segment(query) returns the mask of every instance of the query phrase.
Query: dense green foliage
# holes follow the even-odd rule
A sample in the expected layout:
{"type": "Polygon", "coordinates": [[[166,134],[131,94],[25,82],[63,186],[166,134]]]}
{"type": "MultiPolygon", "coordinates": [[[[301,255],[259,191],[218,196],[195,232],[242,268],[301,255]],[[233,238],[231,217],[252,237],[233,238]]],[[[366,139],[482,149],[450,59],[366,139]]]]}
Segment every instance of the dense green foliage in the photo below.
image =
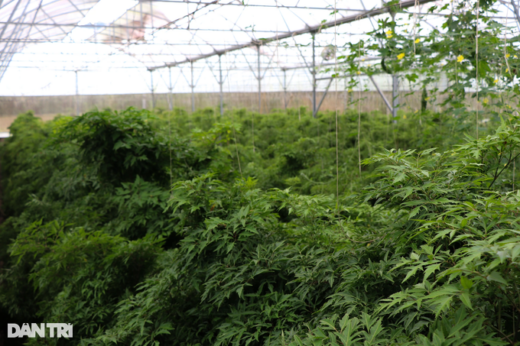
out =
{"type": "Polygon", "coordinates": [[[147,112],[130,109],[123,112],[94,111],[77,118],[62,117],[46,124],[30,114],[20,115],[11,128],[12,135],[2,147],[3,186],[7,219],[0,227],[1,247],[0,306],[12,322],[65,322],[74,324],[74,339],[25,339],[26,344],[113,345],[337,345],[500,345],[517,343],[520,305],[517,287],[520,248],[518,216],[520,195],[514,191],[513,169],[520,144],[520,122],[516,118],[490,123],[489,135],[478,140],[452,135],[466,123],[450,117],[425,113],[393,123],[380,114],[363,114],[362,156],[366,159],[359,178],[356,139],[357,115],[339,115],[340,195],[335,197],[335,128],[333,114],[299,117],[294,112],[259,115],[240,111],[218,119],[208,110],[187,116],[180,111],[152,116],[147,112]]]}
{"type": "MultiPolygon", "coordinates": [[[[326,112],[315,119],[303,108],[297,111],[290,109],[286,112],[274,112],[268,116],[242,110],[226,114],[224,119],[217,115],[214,109],[200,110],[193,114],[188,114],[181,109],[177,109],[172,113],[159,110],[159,118],[153,126],[159,131],[163,131],[165,136],[182,137],[194,130],[194,137],[199,143],[208,145],[219,144],[211,154],[214,158],[217,153],[223,154],[215,161],[222,162],[225,158],[230,157],[229,164],[244,176],[254,176],[258,181],[258,186],[264,189],[291,187],[292,191],[308,194],[313,193],[336,193],[336,162],[338,162],[340,185],[340,193],[352,191],[364,185],[367,177],[359,178],[359,161],[385,149],[392,148],[421,150],[436,147],[441,151],[461,142],[460,133],[464,131],[474,131],[474,127],[463,120],[442,114],[419,113],[402,115],[394,125],[388,116],[377,112],[359,114],[353,110],[338,117],[337,140],[336,146],[336,121],[334,112],[326,112]],[[360,142],[360,158],[358,154],[358,115],[361,121],[360,142]],[[336,147],[338,151],[336,161],[336,147]]],[[[373,167],[361,166],[363,172],[371,171],[373,167]]],[[[497,116],[492,118],[490,126],[500,120],[497,116]]],[[[489,128],[480,126],[480,131],[485,133],[489,128]]],[[[211,167],[222,172],[225,168],[211,167]]]]}
{"type": "MultiPolygon", "coordinates": [[[[392,119],[378,113],[321,114],[315,119],[303,109],[262,115],[240,110],[217,116],[211,108],[193,113],[157,111],[153,117],[148,111],[93,111],[76,118],[61,117],[44,124],[30,113],[19,116],[11,128],[12,136],[1,146],[2,186],[5,221],[0,227],[0,314],[3,322],[65,322],[74,324],[74,339],[13,340],[30,345],[225,345],[518,345],[520,341],[520,237],[520,195],[515,165],[520,154],[520,120],[515,106],[520,91],[513,75],[518,67],[517,38],[501,41],[498,35],[508,30],[488,16],[493,0],[448,3],[451,12],[442,28],[423,35],[416,17],[411,27],[394,20],[380,20],[370,40],[350,45],[342,57],[350,74],[400,73],[410,83],[423,87],[422,111],[392,119]],[[441,94],[445,94],[444,113],[435,115],[425,109],[441,94]],[[381,65],[368,66],[355,59],[369,55],[381,56],[381,65]],[[441,93],[431,86],[443,75],[450,81],[449,88],[441,93]],[[480,51],[477,57],[475,35],[478,24],[480,51]],[[476,99],[477,111],[468,105],[469,96],[476,99]]],[[[398,12],[397,0],[386,4],[398,12]]],[[[361,79],[352,78],[348,87],[354,87],[361,79]]]]}

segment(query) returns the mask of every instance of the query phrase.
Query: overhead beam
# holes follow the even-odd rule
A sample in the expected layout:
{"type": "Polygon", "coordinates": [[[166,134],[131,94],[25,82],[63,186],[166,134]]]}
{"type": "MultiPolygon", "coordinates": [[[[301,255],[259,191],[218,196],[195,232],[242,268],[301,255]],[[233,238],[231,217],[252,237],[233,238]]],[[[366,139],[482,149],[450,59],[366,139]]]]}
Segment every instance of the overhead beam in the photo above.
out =
{"type": "MultiPolygon", "coordinates": [[[[5,42],[9,43],[13,42],[18,43],[63,43],[63,39],[25,39],[22,38],[18,39],[0,39],[0,42],[5,42]]],[[[157,42],[146,42],[146,46],[208,46],[208,43],[193,43],[185,42],[179,43],[157,42]]],[[[124,43],[120,40],[114,40],[110,41],[100,41],[96,42],[92,41],[88,42],[80,41],[72,41],[66,43],[68,44],[96,44],[101,45],[106,44],[125,45],[128,43],[124,43]]],[[[224,46],[228,47],[228,44],[220,43],[211,43],[212,46],[224,46]]],[[[165,55],[171,56],[171,54],[167,53],[158,54],[150,53],[145,54],[148,55],[165,55]]],[[[329,45],[316,45],[316,48],[324,48],[329,45]]],[[[295,49],[296,47],[292,46],[288,46],[287,49],[295,49]]],[[[40,54],[48,55],[50,54],[44,53],[37,53],[40,54]]],[[[31,53],[23,53],[26,54],[33,54],[31,53]]]]}
{"type": "MultiPolygon", "coordinates": [[[[10,25],[27,26],[60,28],[63,27],[81,28],[96,29],[136,29],[134,30],[143,29],[152,29],[151,26],[141,26],[118,24],[110,24],[106,25],[90,24],[64,23],[54,23],[24,22],[20,23],[12,21],[0,21],[0,25],[10,25]]],[[[191,28],[190,31],[205,31],[228,32],[244,32],[277,33],[287,33],[290,31],[262,30],[244,30],[222,29],[207,29],[191,28]]],[[[184,28],[176,28],[164,28],[160,30],[188,30],[184,28]]]]}
{"type": "Polygon", "coordinates": [[[366,73],[365,73],[358,74],[348,74],[340,75],[333,77],[328,77],[318,78],[315,80],[320,81],[329,81],[332,79],[343,79],[355,77],[360,76],[367,76],[367,74],[366,73]]]}
{"type": "MultiPolygon", "coordinates": [[[[354,62],[376,61],[380,61],[381,57],[366,57],[364,58],[354,59],[354,62]]],[[[335,63],[337,62],[332,62],[330,63],[323,63],[316,67],[320,68],[330,66],[332,66],[348,64],[348,62],[341,62],[335,63]]],[[[280,68],[285,71],[289,70],[302,69],[306,69],[309,67],[305,65],[298,65],[297,66],[285,67],[280,68]]],[[[315,46],[318,47],[322,47],[320,46],[315,46]]]]}
{"type": "MultiPolygon", "coordinates": [[[[215,50],[212,53],[204,54],[191,58],[187,58],[184,60],[178,62],[165,64],[161,66],[149,68],[151,70],[176,66],[183,64],[206,59],[213,56],[225,54],[234,51],[254,46],[260,46],[268,43],[285,39],[295,36],[307,34],[314,32],[319,32],[325,29],[340,25],[354,22],[373,16],[384,14],[390,12],[390,8],[385,6],[380,8],[375,9],[360,13],[356,15],[340,18],[336,20],[327,22],[313,26],[309,26],[303,29],[259,40],[253,40],[247,43],[232,46],[228,48],[219,50],[215,50]]],[[[399,7],[403,9],[427,3],[433,2],[436,0],[407,0],[400,2],[399,7]]]]}
{"type": "MultiPolygon", "coordinates": [[[[211,2],[190,1],[182,0],[140,0],[143,2],[156,2],[180,4],[184,4],[209,5],[217,5],[223,7],[231,6],[248,7],[274,8],[300,9],[303,10],[319,10],[334,11],[334,8],[331,6],[326,7],[306,6],[296,6],[276,5],[254,4],[227,3],[223,4],[219,3],[215,1],[211,2]]],[[[340,8],[335,9],[339,11],[344,11],[363,12],[364,10],[360,9],[340,8]]]]}

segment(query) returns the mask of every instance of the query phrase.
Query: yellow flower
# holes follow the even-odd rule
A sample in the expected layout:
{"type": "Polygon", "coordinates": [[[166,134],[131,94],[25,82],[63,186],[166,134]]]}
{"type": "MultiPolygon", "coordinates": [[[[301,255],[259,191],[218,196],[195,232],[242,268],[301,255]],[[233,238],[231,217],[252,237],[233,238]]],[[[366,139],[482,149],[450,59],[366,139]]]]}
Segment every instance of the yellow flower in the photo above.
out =
{"type": "Polygon", "coordinates": [[[404,58],[405,57],[405,53],[402,53],[397,56],[398,60],[400,60],[404,58]]]}
{"type": "Polygon", "coordinates": [[[406,119],[406,115],[403,115],[403,119],[406,119]]]}
{"type": "Polygon", "coordinates": [[[420,42],[420,38],[417,38],[415,41],[415,43],[419,43],[420,42]]]}
{"type": "Polygon", "coordinates": [[[426,97],[425,100],[426,101],[430,100],[430,97],[426,97]]]}
{"type": "Polygon", "coordinates": [[[353,90],[352,89],[348,89],[348,91],[350,94],[353,90]]]}
{"type": "Polygon", "coordinates": [[[464,56],[463,55],[459,55],[457,58],[457,62],[459,62],[459,63],[463,61],[464,60],[464,56]]]}
{"type": "Polygon", "coordinates": [[[508,73],[509,71],[508,67],[505,72],[508,73]]]}
{"type": "Polygon", "coordinates": [[[357,74],[360,75],[361,73],[361,71],[357,71],[357,74]]]}
{"type": "Polygon", "coordinates": [[[387,38],[392,38],[393,36],[393,31],[391,30],[389,30],[386,32],[387,38]]]}
{"type": "Polygon", "coordinates": [[[518,56],[516,55],[514,55],[514,58],[518,58],[518,56]]]}
{"type": "Polygon", "coordinates": [[[507,53],[505,57],[507,58],[511,57],[510,56],[509,52],[508,55],[507,53]]]}
{"type": "Polygon", "coordinates": [[[484,104],[487,104],[489,101],[488,97],[487,99],[486,97],[483,101],[484,104]]]}
{"type": "Polygon", "coordinates": [[[498,79],[495,79],[494,82],[494,84],[497,84],[498,83],[498,79]]]}

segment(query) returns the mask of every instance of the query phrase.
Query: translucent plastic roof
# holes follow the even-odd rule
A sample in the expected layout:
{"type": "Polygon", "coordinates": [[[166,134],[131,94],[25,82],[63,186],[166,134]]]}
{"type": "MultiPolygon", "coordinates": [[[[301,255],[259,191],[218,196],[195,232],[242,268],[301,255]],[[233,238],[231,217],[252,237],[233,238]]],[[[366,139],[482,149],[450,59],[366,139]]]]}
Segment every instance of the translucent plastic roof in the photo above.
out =
{"type": "Polygon", "coordinates": [[[75,26],[90,10],[99,1],[91,0],[52,0],[48,1],[38,0],[0,0],[0,81],[14,54],[22,50],[26,45],[34,43],[50,41],[62,40],[73,30],[75,26]]]}
{"type": "MultiPolygon", "coordinates": [[[[135,58],[149,68],[188,59],[231,47],[278,36],[290,36],[294,33],[312,27],[316,28],[322,23],[362,14],[366,9],[381,8],[381,0],[354,1],[350,0],[254,0],[242,1],[232,0],[196,1],[174,0],[104,0],[100,1],[86,0],[0,0],[0,20],[2,27],[0,34],[2,54],[2,66],[7,66],[13,54],[20,51],[29,44],[48,42],[86,42],[106,44],[135,58]],[[331,14],[334,9],[338,10],[336,17],[331,14]]],[[[351,28],[353,34],[359,34],[363,31],[351,28]]],[[[408,0],[402,3],[415,3],[408,0]]]]}
{"type": "MultiPolygon", "coordinates": [[[[326,51],[331,45],[340,50],[349,42],[355,42],[366,37],[367,32],[372,31],[378,18],[389,16],[382,0],[152,0],[0,0],[0,94],[13,89],[13,85],[23,74],[36,76],[34,86],[24,86],[24,94],[47,94],[45,87],[50,94],[73,93],[70,85],[58,92],[60,82],[52,83],[67,74],[67,85],[73,73],[81,75],[81,93],[125,93],[152,90],[165,92],[175,84],[183,93],[194,84],[206,91],[215,91],[220,56],[224,77],[229,77],[237,90],[252,89],[256,83],[258,63],[265,78],[266,90],[280,90],[282,71],[286,70],[290,80],[306,89],[310,76],[307,69],[293,70],[294,67],[308,67],[312,62],[311,32],[315,32],[315,63],[318,67],[327,64],[326,51]],[[8,74],[9,88],[1,79],[9,65],[12,74],[8,74]],[[113,79],[94,85],[97,79],[108,79],[113,79]],[[155,76],[149,76],[153,69],[155,76]]],[[[431,15],[426,15],[429,8],[435,5],[439,8],[452,0],[401,0],[402,10],[418,14],[426,29],[439,26],[447,12],[436,11],[431,15]]],[[[516,23],[514,7],[519,0],[503,0],[499,14],[516,23]]],[[[407,13],[398,15],[398,20],[411,21],[407,13]]],[[[463,3],[467,0],[453,0],[463,3]]]]}
{"type": "MultiPolygon", "coordinates": [[[[115,27],[107,28],[90,39],[117,45],[120,49],[136,57],[148,67],[159,66],[169,62],[177,62],[220,51],[233,46],[248,44],[254,41],[284,35],[290,35],[294,32],[310,27],[319,26],[322,21],[330,21],[334,19],[331,13],[334,9],[334,1],[326,0],[275,1],[255,0],[246,1],[247,6],[242,5],[242,1],[170,1],[140,2],[114,22],[115,27]]],[[[351,1],[338,1],[336,7],[341,9],[338,13],[338,18],[358,15],[362,10],[361,2],[351,1]]],[[[368,5],[374,6],[381,1],[365,0],[368,5]]]]}

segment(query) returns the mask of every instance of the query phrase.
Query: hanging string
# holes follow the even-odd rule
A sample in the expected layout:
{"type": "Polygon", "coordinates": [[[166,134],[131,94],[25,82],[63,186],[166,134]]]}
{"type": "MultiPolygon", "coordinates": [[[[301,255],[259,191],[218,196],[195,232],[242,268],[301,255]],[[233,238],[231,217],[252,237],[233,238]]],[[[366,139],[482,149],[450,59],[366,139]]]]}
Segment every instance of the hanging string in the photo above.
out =
{"type": "Polygon", "coordinates": [[[237,139],[234,123],[234,119],[233,121],[233,127],[232,125],[233,130],[233,134],[235,143],[235,150],[236,152],[238,165],[240,174],[243,179],[243,176],[241,168],[240,155],[239,155],[237,139]]]}
{"type": "Polygon", "coordinates": [[[300,97],[298,97],[298,102],[297,100],[298,108],[298,120],[301,121],[301,108],[300,101],[300,97]]]}
{"type": "Polygon", "coordinates": [[[251,115],[252,113],[252,139],[253,153],[257,152],[256,151],[255,149],[254,132],[254,114],[252,111],[251,115]]]}
{"type": "MultiPolygon", "coordinates": [[[[509,65],[508,59],[507,48],[507,31],[504,35],[504,57],[506,64],[507,67],[506,74],[509,73],[509,76],[512,77],[511,69],[509,65]]],[[[506,29],[507,27],[508,22],[506,16],[506,29]]]]}
{"type": "MultiPolygon", "coordinates": [[[[504,57],[506,64],[507,67],[506,74],[509,73],[509,76],[512,77],[511,69],[509,65],[508,59],[507,48],[507,31],[508,17],[506,16],[505,24],[506,30],[504,34],[504,57]]],[[[513,162],[512,183],[512,190],[514,193],[515,189],[515,182],[516,162],[516,157],[513,162]]]]}
{"type": "Polygon", "coordinates": [[[477,141],[479,138],[479,114],[478,116],[479,108],[479,36],[479,16],[480,0],[477,0],[477,5],[476,26],[476,96],[477,100],[476,113],[476,135],[477,141]]]}
{"type": "MultiPolygon", "coordinates": [[[[231,118],[232,119],[233,137],[234,135],[235,148],[237,159],[239,171],[242,178],[243,178],[243,176],[241,168],[240,155],[239,155],[237,139],[235,128],[235,123],[236,119],[233,115],[231,118]]],[[[230,81],[229,75],[231,67],[230,66],[229,59],[227,58],[227,54],[225,54],[227,70],[226,78],[228,85],[228,92],[231,90],[230,81]]]]}
{"type": "Polygon", "coordinates": [[[170,190],[173,184],[173,179],[172,160],[172,151],[171,144],[172,140],[171,131],[171,119],[172,113],[171,111],[168,117],[169,138],[169,151],[170,169],[170,190]]]}
{"type": "MultiPolygon", "coordinates": [[[[359,81],[358,98],[358,131],[357,135],[358,153],[358,161],[359,173],[359,177],[361,177],[361,150],[360,146],[361,146],[360,140],[361,122],[361,86],[362,88],[361,79],[361,73],[358,66],[359,81]]],[[[358,56],[359,66],[361,65],[360,56],[360,42],[362,41],[359,41],[358,46],[358,56]]]]}
{"type": "MultiPolygon", "coordinates": [[[[251,134],[252,139],[253,153],[255,153],[255,149],[254,132],[254,120],[253,103],[253,98],[251,98],[251,134]]],[[[258,48],[259,50],[259,47],[258,48]]],[[[253,91],[253,88],[252,89],[253,91]]],[[[260,113],[260,110],[259,111],[260,113]]]]}
{"type": "Polygon", "coordinates": [[[173,93],[171,82],[171,68],[169,68],[169,74],[170,88],[169,97],[171,97],[171,104],[172,110],[173,111],[169,112],[168,119],[169,141],[169,150],[170,172],[170,189],[171,195],[174,193],[171,191],[173,184],[173,171],[172,166],[173,168],[172,159],[172,150],[171,145],[172,141],[171,126],[171,118],[174,111],[174,104],[173,97],[172,93],[173,93]]]}
{"type": "MultiPolygon", "coordinates": [[[[505,33],[504,36],[504,45],[503,49],[504,51],[504,55],[506,66],[508,65],[506,50],[507,40],[507,33],[505,33]]],[[[497,95],[499,92],[499,85],[498,81],[501,81],[503,76],[502,73],[502,69],[500,69],[499,77],[497,83],[496,82],[496,87],[497,95]]],[[[502,112],[502,110],[504,106],[504,99],[502,94],[501,93],[502,106],[499,105],[499,116],[502,112]]],[[[505,26],[507,29],[507,16],[505,22],[505,26]]]]}
{"type": "MultiPolygon", "coordinates": [[[[335,122],[336,151],[336,211],[339,212],[339,152],[338,129],[338,104],[337,106],[338,100],[338,80],[339,79],[335,78],[335,93],[336,97],[335,122]]],[[[334,28],[334,56],[335,66],[334,73],[336,74],[338,73],[337,56],[337,23],[337,1],[335,0],[334,3],[334,23],[335,21],[334,28]]]]}
{"type": "Polygon", "coordinates": [[[415,0],[414,7],[414,27],[413,36],[414,54],[414,59],[415,61],[416,49],[416,32],[417,22],[418,4],[418,0],[415,0]]]}
{"type": "MultiPolygon", "coordinates": [[[[414,10],[413,31],[413,47],[414,51],[413,56],[413,67],[417,66],[416,65],[416,40],[417,40],[416,36],[417,28],[418,8],[418,0],[415,0],[414,5],[414,10]]],[[[409,85],[410,91],[411,91],[415,90],[413,89],[411,81],[409,81],[409,85]]],[[[419,117],[419,122],[421,126],[422,124],[422,117],[419,117]]],[[[371,156],[370,149],[370,143],[368,147],[369,151],[369,155],[371,156]]]]}

